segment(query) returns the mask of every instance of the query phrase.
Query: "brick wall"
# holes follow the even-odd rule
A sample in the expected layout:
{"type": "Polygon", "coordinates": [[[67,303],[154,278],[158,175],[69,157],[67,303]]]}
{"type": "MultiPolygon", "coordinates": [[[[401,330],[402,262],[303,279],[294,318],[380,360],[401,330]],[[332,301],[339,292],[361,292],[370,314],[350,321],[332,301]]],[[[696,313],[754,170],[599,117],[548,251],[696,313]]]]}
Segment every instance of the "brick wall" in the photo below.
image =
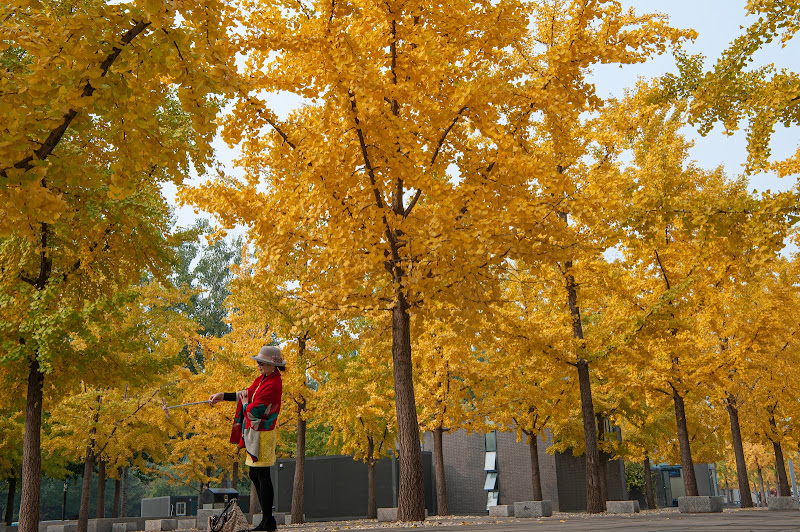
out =
{"type": "MultiPolygon", "coordinates": [[[[483,490],[486,474],[483,468],[485,458],[484,435],[459,430],[443,434],[445,470],[449,510],[453,514],[484,514],[488,494],[483,490]]],[[[545,451],[552,442],[547,433],[545,439],[539,438],[539,459],[543,498],[552,501],[554,511],[582,511],[586,509],[585,460],[584,456],[574,457],[571,452],[550,454],[545,451]]],[[[512,504],[519,501],[533,500],[529,446],[525,441],[517,442],[515,434],[510,432],[497,432],[497,458],[499,497],[499,504],[512,504]]],[[[607,466],[607,480],[610,500],[623,500],[627,498],[622,460],[611,460],[607,466]]],[[[423,437],[423,451],[433,451],[433,434],[425,433],[423,437]]]]}
{"type": "MultiPolygon", "coordinates": [[[[485,455],[483,434],[475,433],[468,435],[465,429],[453,432],[448,432],[443,435],[443,449],[448,505],[451,514],[457,515],[485,513],[487,495],[483,488],[485,480],[484,465],[485,455]]],[[[424,433],[423,451],[433,451],[433,433],[424,433]]]]}
{"type": "Polygon", "coordinates": [[[527,501],[532,500],[533,496],[531,464],[529,448],[524,439],[520,442],[516,442],[516,435],[510,432],[498,433],[497,432],[497,447],[499,498],[498,504],[512,504],[518,501],[527,501]]]}

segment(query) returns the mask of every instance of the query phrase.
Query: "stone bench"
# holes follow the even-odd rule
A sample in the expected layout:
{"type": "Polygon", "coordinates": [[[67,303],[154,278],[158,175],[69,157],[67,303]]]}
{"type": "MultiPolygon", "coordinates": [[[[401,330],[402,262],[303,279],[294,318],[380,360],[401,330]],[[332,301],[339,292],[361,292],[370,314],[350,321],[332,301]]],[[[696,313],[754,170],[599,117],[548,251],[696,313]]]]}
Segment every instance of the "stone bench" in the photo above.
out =
{"type": "Polygon", "coordinates": [[[678,498],[678,505],[680,513],[722,513],[724,498],[720,496],[685,496],[678,498]]]}
{"type": "Polygon", "coordinates": [[[496,517],[514,517],[514,505],[496,505],[489,508],[489,516],[496,517]]]}
{"type": "Polygon", "coordinates": [[[514,516],[518,518],[548,517],[552,516],[552,503],[549,499],[542,501],[530,501],[514,502],[514,516]]]}
{"type": "Polygon", "coordinates": [[[612,514],[631,514],[640,512],[639,500],[634,501],[607,501],[607,513],[612,514]]]}
{"type": "Polygon", "coordinates": [[[777,511],[798,510],[800,507],[797,500],[792,497],[784,496],[778,497],[769,497],[767,500],[768,509],[777,511]]]}

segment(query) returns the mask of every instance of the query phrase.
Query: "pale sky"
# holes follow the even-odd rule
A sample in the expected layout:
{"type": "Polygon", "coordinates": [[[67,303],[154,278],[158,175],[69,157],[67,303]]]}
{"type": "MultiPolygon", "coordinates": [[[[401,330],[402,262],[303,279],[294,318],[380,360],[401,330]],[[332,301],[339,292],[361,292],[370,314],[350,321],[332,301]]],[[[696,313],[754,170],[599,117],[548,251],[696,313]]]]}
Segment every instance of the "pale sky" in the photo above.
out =
{"type": "MultiPolygon", "coordinates": [[[[669,15],[671,25],[681,28],[692,28],[699,33],[698,38],[684,47],[688,54],[703,54],[708,58],[707,68],[732,40],[741,33],[740,26],[749,23],[745,13],[745,0],[620,0],[625,7],[634,7],[637,12],[659,12],[669,15]]],[[[703,168],[712,169],[722,164],[730,176],[738,175],[746,158],[746,144],[743,132],[730,137],[722,135],[716,129],[706,138],[690,131],[688,136],[696,141],[691,155],[703,168]]],[[[642,65],[619,67],[602,67],[595,70],[594,80],[600,96],[621,95],[624,89],[633,86],[639,77],[653,77],[675,69],[674,59],[670,54],[656,58],[642,65]]],[[[774,63],[777,67],[797,71],[800,54],[800,40],[797,39],[782,50],[779,45],[771,45],[757,56],[757,61],[763,64],[774,63]]],[[[798,127],[788,130],[778,125],[772,144],[773,158],[785,158],[796,151],[798,144],[798,127]]],[[[794,185],[794,179],[779,179],[771,175],[759,175],[751,179],[751,189],[764,190],[786,190],[794,185]]],[[[237,154],[218,141],[218,159],[223,166],[234,172],[231,161],[237,154]]],[[[180,225],[191,225],[196,216],[190,207],[181,207],[178,212],[180,225]]],[[[275,100],[275,109],[281,116],[289,112],[291,99],[280,98],[275,100]]],[[[174,203],[174,186],[165,187],[165,194],[174,203]]],[[[201,216],[210,217],[202,212],[201,216]]]]}

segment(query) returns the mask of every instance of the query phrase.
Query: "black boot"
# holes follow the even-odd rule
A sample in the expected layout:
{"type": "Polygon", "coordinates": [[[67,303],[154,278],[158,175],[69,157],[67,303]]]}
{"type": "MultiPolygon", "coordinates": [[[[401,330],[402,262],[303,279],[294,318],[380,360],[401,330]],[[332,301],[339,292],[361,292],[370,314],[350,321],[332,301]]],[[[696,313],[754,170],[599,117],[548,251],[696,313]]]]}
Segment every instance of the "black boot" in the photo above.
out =
{"type": "Polygon", "coordinates": [[[267,532],[275,532],[277,529],[277,524],[274,515],[270,515],[268,519],[266,520],[267,522],[266,527],[264,530],[267,532]]]}

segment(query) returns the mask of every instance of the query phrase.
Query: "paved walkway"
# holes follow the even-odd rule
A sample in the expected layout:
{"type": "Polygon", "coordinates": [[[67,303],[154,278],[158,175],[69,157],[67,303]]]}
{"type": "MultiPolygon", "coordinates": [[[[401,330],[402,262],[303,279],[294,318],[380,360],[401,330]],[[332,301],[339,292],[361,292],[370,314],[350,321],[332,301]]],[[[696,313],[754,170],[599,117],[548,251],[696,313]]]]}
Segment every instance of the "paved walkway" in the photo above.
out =
{"type": "Polygon", "coordinates": [[[552,531],[565,532],[588,531],[625,531],[670,532],[683,531],[700,532],[705,530],[732,532],[767,531],[787,531],[800,532],[800,511],[769,511],[765,509],[741,510],[737,509],[715,514],[682,514],[675,510],[644,511],[639,514],[626,515],[559,513],[549,518],[495,518],[470,516],[466,517],[440,518],[432,517],[422,523],[379,523],[374,520],[347,521],[316,523],[279,527],[280,531],[341,532],[348,530],[379,530],[386,532],[385,528],[400,528],[405,530],[409,528],[436,528],[435,532],[543,532],[552,531]]]}

